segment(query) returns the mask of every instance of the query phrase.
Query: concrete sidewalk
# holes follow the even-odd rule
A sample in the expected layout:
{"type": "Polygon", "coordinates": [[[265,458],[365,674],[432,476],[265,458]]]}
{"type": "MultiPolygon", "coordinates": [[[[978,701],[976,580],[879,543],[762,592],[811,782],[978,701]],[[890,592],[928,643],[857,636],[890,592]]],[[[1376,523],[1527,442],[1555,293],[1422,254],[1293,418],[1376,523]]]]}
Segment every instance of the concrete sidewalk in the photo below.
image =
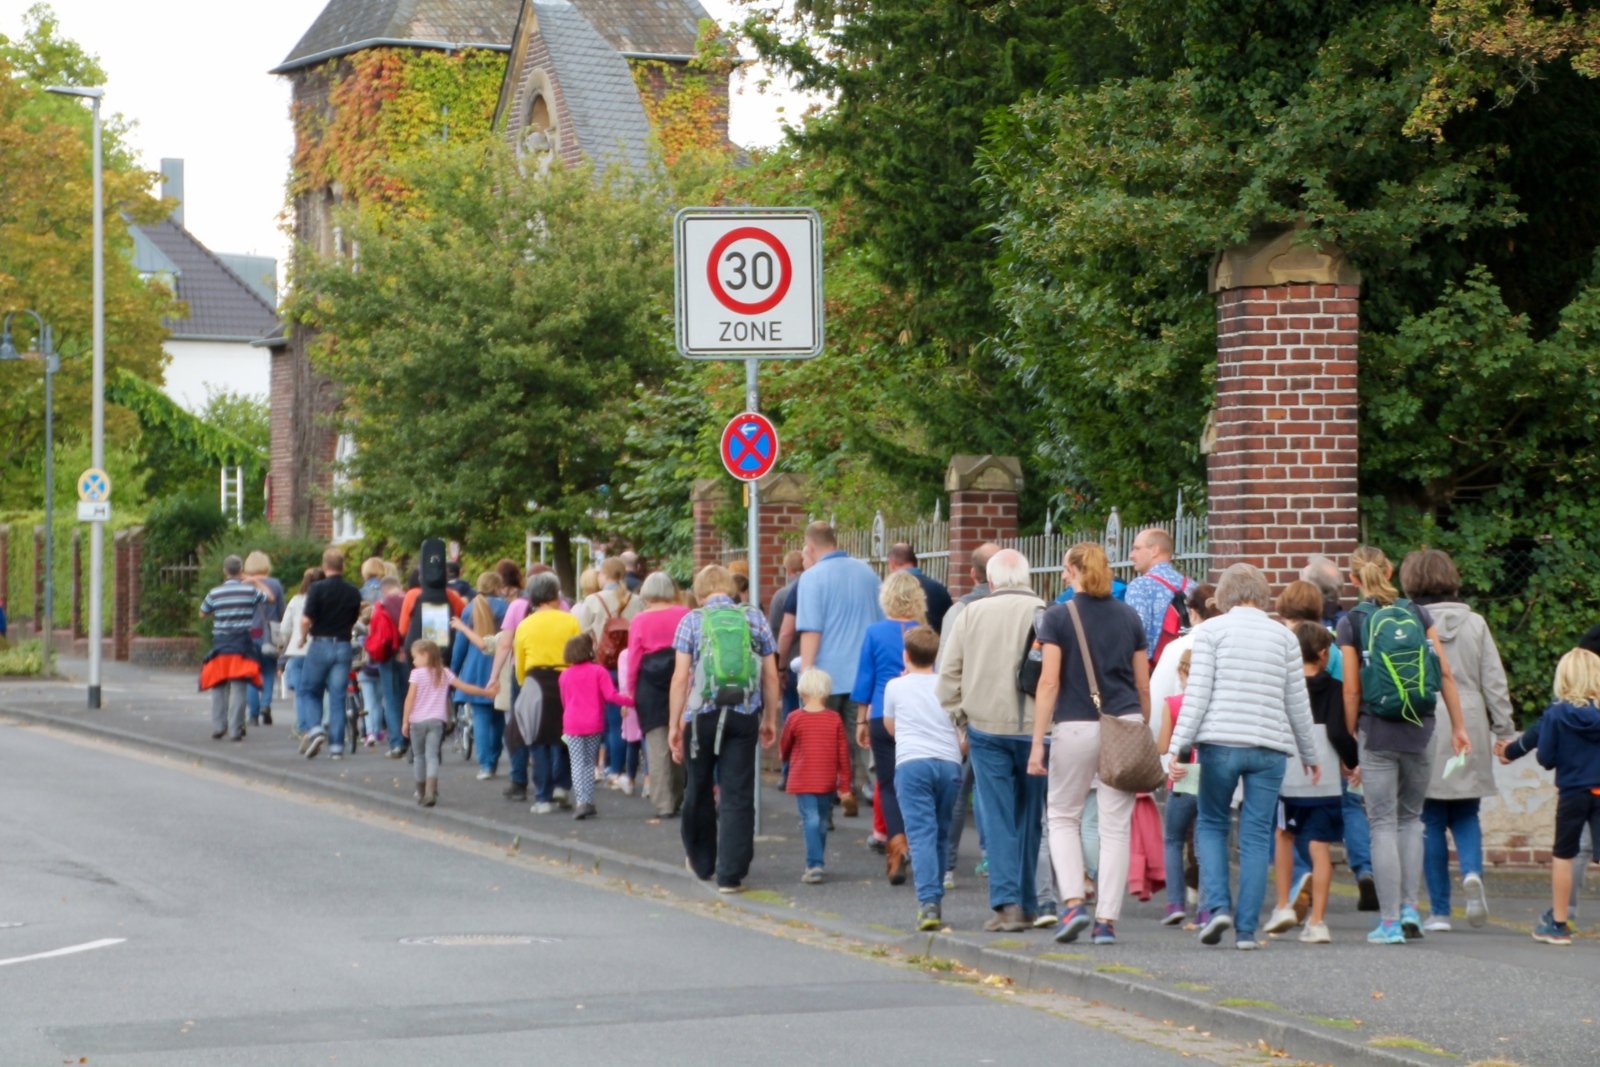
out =
{"type": "MultiPolygon", "coordinates": [[[[1353,891],[1347,884],[1329,911],[1333,946],[1303,946],[1290,935],[1255,955],[1199,945],[1193,934],[1159,926],[1163,900],[1126,902],[1116,946],[1056,945],[1047,931],[993,935],[979,932],[989,913],[984,880],[973,876],[978,834],[969,824],[955,890],[945,896],[945,933],[913,935],[914,892],[884,882],[882,860],[863,847],[870,820],[837,818],[828,846],[828,881],[818,886],[799,885],[803,852],[793,801],[768,784],[763,789],[764,826],[747,892],[728,904],[903,951],[1010,977],[1021,986],[1056,989],[1246,1041],[1263,1040],[1296,1056],[1330,1063],[1443,1063],[1495,1059],[1527,1065],[1593,1064],[1600,1002],[1591,980],[1600,966],[1593,937],[1561,950],[1533,942],[1528,931],[1549,897],[1541,878],[1487,875],[1494,920],[1486,929],[1434,935],[1404,947],[1373,947],[1363,941],[1373,917],[1356,912],[1353,891]]],[[[454,829],[609,875],[690,895],[708,892],[685,872],[676,821],[651,826],[648,802],[605,789],[597,796],[600,818],[578,823],[568,815],[538,816],[500,796],[506,780],[475,781],[476,766],[448,750],[441,779],[441,806],[427,811],[413,804],[411,764],[384,758],[381,750],[356,749],[342,762],[300,759],[287,731],[293,708],[279,704],[276,726],[253,728],[243,744],[209,739],[209,695],[196,692],[193,675],[106,663],[101,711],[86,711],[83,661],[63,660],[63,681],[0,681],[0,712],[200,761],[207,766],[454,829]]]]}

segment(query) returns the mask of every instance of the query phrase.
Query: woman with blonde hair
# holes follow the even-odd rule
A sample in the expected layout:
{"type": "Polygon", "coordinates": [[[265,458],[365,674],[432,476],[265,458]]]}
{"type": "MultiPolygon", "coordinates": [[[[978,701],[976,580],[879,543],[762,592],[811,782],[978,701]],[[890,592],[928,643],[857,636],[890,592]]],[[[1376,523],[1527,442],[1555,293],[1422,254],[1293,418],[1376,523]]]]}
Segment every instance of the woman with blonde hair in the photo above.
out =
{"type": "Polygon", "coordinates": [[[505,714],[495,708],[494,696],[487,692],[492,675],[492,666],[501,636],[499,629],[508,606],[501,594],[501,577],[497,571],[489,570],[479,575],[476,584],[477,594],[470,603],[470,626],[459,617],[451,617],[451,627],[465,639],[452,642],[451,669],[459,679],[485,689],[484,695],[467,694],[463,701],[472,707],[473,719],[472,730],[475,741],[479,766],[478,781],[495,777],[504,742],[505,714]]]}
{"type": "Polygon", "coordinates": [[[1392,582],[1393,566],[1381,549],[1362,545],[1351,554],[1350,577],[1362,597],[1358,604],[1338,625],[1335,638],[1342,655],[1345,720],[1351,734],[1358,737],[1360,757],[1359,775],[1371,830],[1372,859],[1380,907],[1380,923],[1367,937],[1372,944],[1400,944],[1423,936],[1421,916],[1416,907],[1424,853],[1421,817],[1431,777],[1435,695],[1442,697],[1452,724],[1451,747],[1457,756],[1470,755],[1472,745],[1464,724],[1454,673],[1429,610],[1400,597],[1392,582]],[[1379,641],[1409,642],[1408,625],[1413,622],[1423,631],[1415,653],[1398,663],[1376,646],[1379,641]],[[1398,718],[1383,700],[1396,693],[1403,708],[1398,718]],[[1436,693],[1426,691],[1436,669],[1436,693]]]}
{"type": "Polygon", "coordinates": [[[875,773],[874,806],[881,805],[888,839],[886,845],[886,875],[891,885],[902,885],[906,879],[911,856],[901,813],[894,790],[895,742],[883,722],[885,689],[890,681],[904,673],[904,634],[915,626],[926,625],[927,599],[915,576],[904,570],[889,575],[879,588],[879,602],[886,618],[867,627],[850,700],[856,704],[856,746],[872,750],[875,773]]]}
{"type": "Polygon", "coordinates": [[[1068,602],[1049,607],[1035,625],[1042,656],[1027,773],[1048,778],[1046,813],[1050,843],[1049,852],[1063,905],[1055,940],[1070,943],[1093,925],[1094,944],[1114,944],[1130,866],[1131,828],[1136,795],[1101,784],[1097,794],[1101,856],[1094,918],[1086,910],[1085,863],[1081,825],[1084,808],[1096,778],[1100,755],[1100,714],[1149,717],[1149,664],[1145,631],[1138,612],[1112,597],[1111,571],[1103,546],[1087,541],[1068,549],[1063,571],[1075,594],[1068,602]],[[1046,768],[1045,732],[1051,733],[1051,757],[1046,768]]]}
{"type": "Polygon", "coordinates": [[[272,725],[271,702],[276,682],[281,645],[277,645],[275,628],[282,620],[285,607],[285,591],[281,581],[271,577],[271,560],[265,552],[256,550],[249,553],[244,562],[244,576],[257,579],[271,594],[269,599],[257,606],[251,629],[251,638],[255,644],[261,671],[261,685],[248,687],[247,706],[250,725],[272,725]]]}

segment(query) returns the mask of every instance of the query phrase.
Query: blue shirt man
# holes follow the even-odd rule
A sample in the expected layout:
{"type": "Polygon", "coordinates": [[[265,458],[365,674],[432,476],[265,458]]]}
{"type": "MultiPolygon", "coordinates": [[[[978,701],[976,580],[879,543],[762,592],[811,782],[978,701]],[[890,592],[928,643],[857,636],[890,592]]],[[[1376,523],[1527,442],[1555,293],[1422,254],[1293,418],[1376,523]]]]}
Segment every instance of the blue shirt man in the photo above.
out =
{"type": "Polygon", "coordinates": [[[796,592],[796,627],[801,636],[802,668],[817,666],[830,675],[833,695],[848,695],[854,686],[860,652],[868,627],[884,618],[878,599],[880,581],[870,566],[838,549],[832,528],[827,523],[814,523],[806,530],[806,549],[817,561],[799,579],[796,592]]]}
{"type": "Polygon", "coordinates": [[[1139,532],[1130,550],[1130,557],[1139,575],[1128,585],[1123,600],[1137,611],[1144,626],[1148,649],[1153,657],[1158,649],[1163,620],[1175,594],[1189,591],[1193,581],[1181,574],[1171,562],[1174,546],[1170,533],[1162,528],[1152,527],[1139,532]]]}

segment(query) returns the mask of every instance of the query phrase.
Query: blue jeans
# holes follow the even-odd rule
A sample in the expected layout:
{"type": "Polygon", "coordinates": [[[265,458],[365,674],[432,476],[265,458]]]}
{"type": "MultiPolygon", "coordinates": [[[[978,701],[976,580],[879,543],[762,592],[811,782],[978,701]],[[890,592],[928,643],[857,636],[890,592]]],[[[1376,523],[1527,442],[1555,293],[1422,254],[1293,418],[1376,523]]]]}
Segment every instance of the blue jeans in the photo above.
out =
{"type": "Polygon", "coordinates": [[[606,769],[609,774],[620,775],[626,773],[626,759],[627,745],[622,736],[622,708],[617,705],[607,704],[604,708],[604,742],[606,750],[606,769]]]}
{"type": "Polygon", "coordinates": [[[492,773],[496,770],[503,749],[506,718],[504,713],[495,710],[492,705],[472,704],[474,740],[481,771],[492,773]]]}
{"type": "Polygon", "coordinates": [[[249,687],[247,694],[247,707],[249,718],[253,723],[263,711],[270,711],[276,675],[278,660],[277,654],[260,654],[258,645],[258,661],[261,669],[262,685],[249,687]]]}
{"type": "Polygon", "coordinates": [[[554,790],[560,788],[570,792],[572,788],[572,768],[567,746],[559,744],[539,744],[530,746],[525,751],[531,755],[533,780],[536,790],[534,800],[541,802],[552,802],[554,790]]]}
{"type": "MultiPolygon", "coordinates": [[[[957,863],[960,842],[962,838],[969,810],[974,804],[975,799],[973,795],[974,781],[970,758],[963,763],[963,775],[951,818],[949,849],[947,861],[947,871],[953,873],[957,863]]],[[[980,853],[982,850],[982,836],[980,827],[979,842],[980,853]]]]}
{"type": "Polygon", "coordinates": [[[1165,807],[1163,832],[1165,863],[1167,875],[1167,895],[1169,905],[1180,907],[1185,906],[1185,892],[1183,852],[1189,830],[1195,825],[1198,809],[1198,796],[1190,794],[1169,793],[1165,807]]]}
{"type": "Polygon", "coordinates": [[[324,695],[328,698],[328,726],[330,753],[339,754],[343,752],[345,736],[345,698],[353,656],[351,643],[330,638],[316,637],[311,640],[302,670],[302,687],[297,696],[297,715],[309,720],[313,729],[317,724],[324,695]]]}
{"type": "Polygon", "coordinates": [[[895,785],[900,811],[911,852],[914,881],[919,904],[940,903],[944,894],[943,876],[947,868],[950,831],[956,797],[963,784],[963,765],[947,760],[926,758],[910,760],[896,767],[895,785]]]}
{"type": "Polygon", "coordinates": [[[1272,860],[1271,845],[1276,805],[1287,762],[1284,753],[1262,748],[1202,744],[1196,747],[1202,770],[1199,789],[1196,847],[1201,873],[1201,906],[1210,912],[1232,914],[1239,941],[1254,940],[1266,886],[1268,868],[1272,860]],[[1233,908],[1228,851],[1231,799],[1242,779],[1244,796],[1239,825],[1240,876],[1237,911],[1233,908]]]}
{"type": "MultiPolygon", "coordinates": [[[[363,669],[357,671],[357,681],[366,715],[365,731],[369,736],[375,735],[382,726],[382,708],[381,681],[378,675],[369,673],[363,669]]],[[[360,739],[352,738],[352,746],[360,739]]]]}
{"type": "Polygon", "coordinates": [[[1451,882],[1446,831],[1454,838],[1461,875],[1482,874],[1482,836],[1479,815],[1481,800],[1475,798],[1460,800],[1425,800],[1422,816],[1424,835],[1424,877],[1430,900],[1431,915],[1446,917],[1451,916],[1451,882]]]}
{"type": "Polygon", "coordinates": [[[1038,903],[1035,882],[1047,779],[1026,774],[1032,738],[1006,735],[993,735],[969,728],[970,757],[975,776],[976,812],[989,864],[989,898],[991,909],[1020,904],[1025,914],[1037,914],[1038,903]]]}
{"type": "MultiPolygon", "coordinates": [[[[296,693],[300,685],[303,663],[303,657],[299,656],[284,657],[284,675],[286,689],[291,693],[296,693]]],[[[300,726],[297,711],[297,726],[300,726]]]]}
{"type": "Polygon", "coordinates": [[[794,794],[801,820],[806,854],[805,869],[823,868],[828,824],[835,798],[832,793],[818,794],[794,794]]]}
{"type": "MultiPolygon", "coordinates": [[[[1342,785],[1342,812],[1346,861],[1352,874],[1358,878],[1372,874],[1370,830],[1362,794],[1351,792],[1346,780],[1342,785]]],[[[1299,835],[1295,838],[1293,871],[1295,880],[1310,872],[1312,867],[1308,838],[1299,835]]]]}
{"type": "MultiPolygon", "coordinates": [[[[401,733],[404,701],[409,682],[409,673],[397,660],[392,659],[378,665],[379,691],[381,703],[379,721],[387,735],[387,742],[391,748],[403,748],[406,742],[401,733]]],[[[369,730],[376,733],[379,727],[370,725],[373,720],[369,719],[369,730]]]]}

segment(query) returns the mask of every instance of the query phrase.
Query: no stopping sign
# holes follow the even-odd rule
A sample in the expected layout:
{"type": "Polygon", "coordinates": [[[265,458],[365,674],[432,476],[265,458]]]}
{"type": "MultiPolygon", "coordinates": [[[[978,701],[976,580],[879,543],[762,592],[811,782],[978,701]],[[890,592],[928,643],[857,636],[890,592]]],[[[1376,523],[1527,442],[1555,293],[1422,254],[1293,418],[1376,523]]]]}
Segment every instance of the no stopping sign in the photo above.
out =
{"type": "Polygon", "coordinates": [[[677,341],[680,352],[689,358],[805,358],[819,354],[823,340],[820,218],[811,209],[723,209],[693,208],[680,211],[675,220],[677,341]]]}

